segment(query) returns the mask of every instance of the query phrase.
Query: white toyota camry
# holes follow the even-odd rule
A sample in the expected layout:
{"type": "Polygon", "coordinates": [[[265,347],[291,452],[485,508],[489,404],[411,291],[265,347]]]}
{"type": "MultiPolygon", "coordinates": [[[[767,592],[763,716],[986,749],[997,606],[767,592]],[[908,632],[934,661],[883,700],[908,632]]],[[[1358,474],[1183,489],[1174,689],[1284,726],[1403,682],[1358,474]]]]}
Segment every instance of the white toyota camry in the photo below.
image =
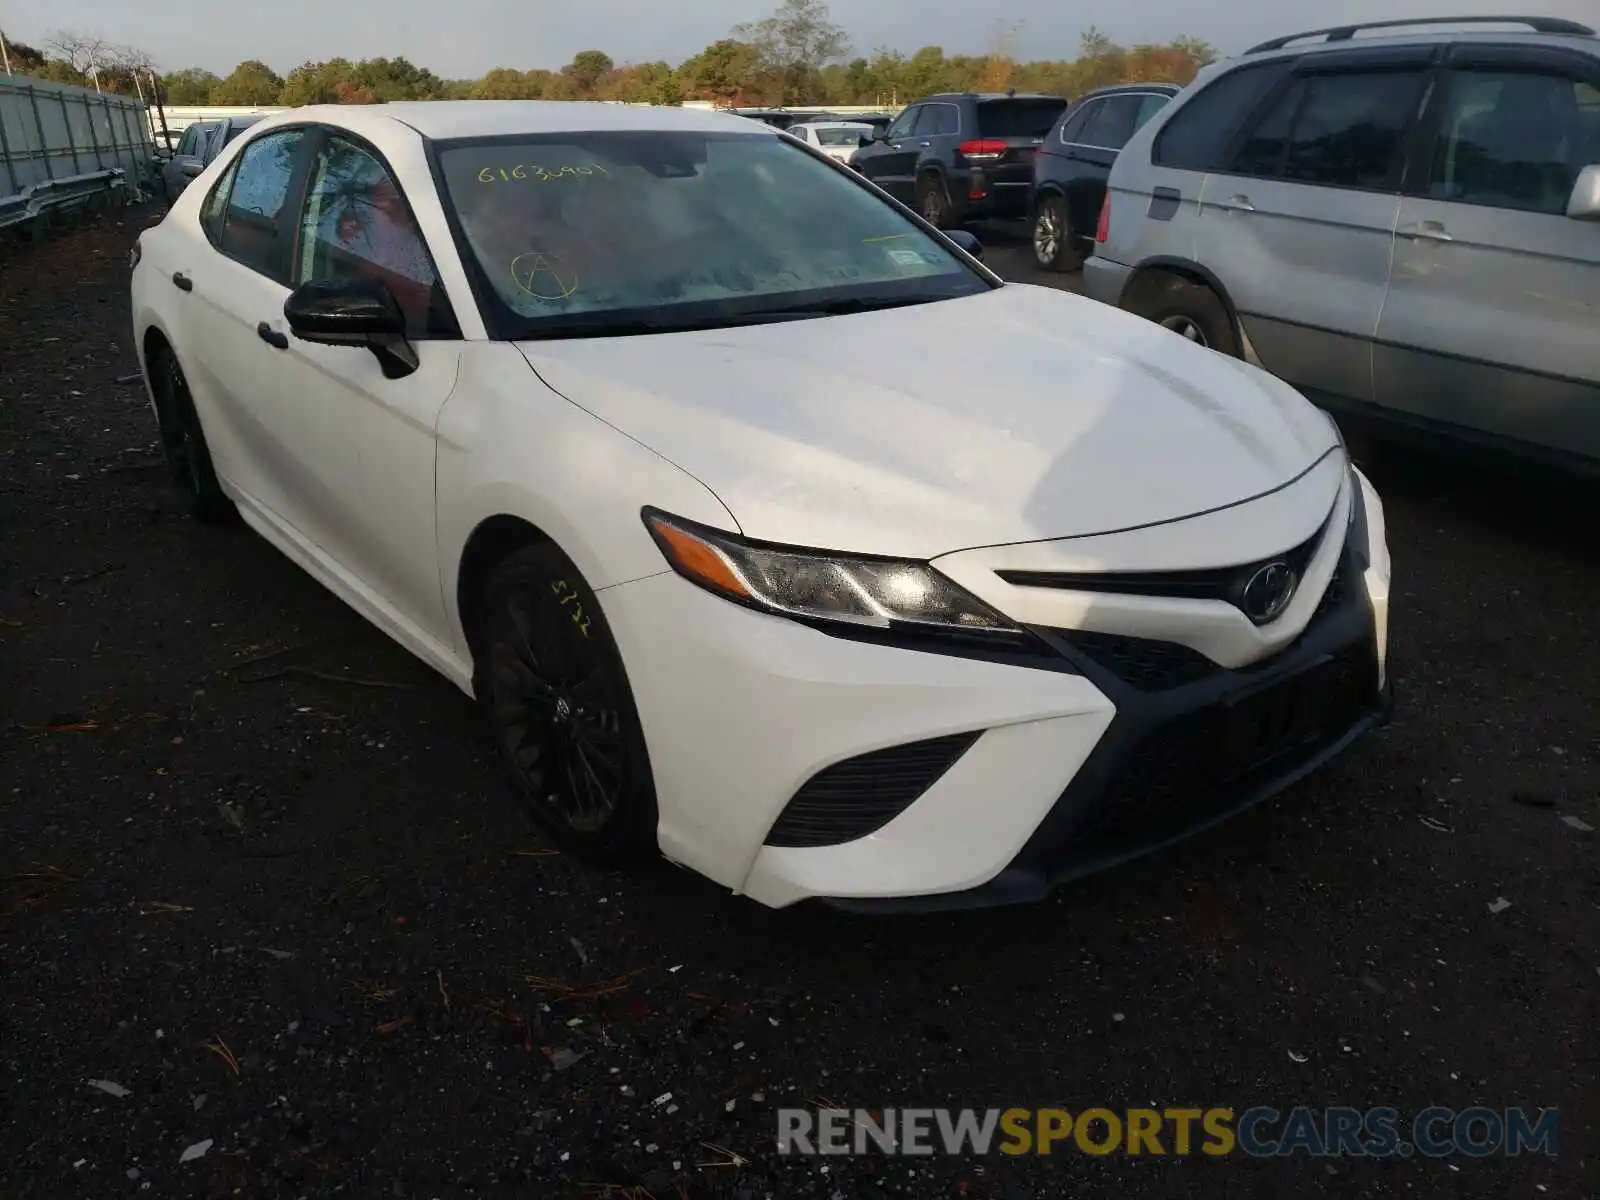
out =
{"type": "Polygon", "coordinates": [[[743,119],[706,112],[568,103],[462,102],[302,108],[263,121],[225,150],[134,249],[131,289],[136,340],[164,444],[199,518],[235,513],[359,612],[482,703],[522,797],[564,847],[605,861],[656,852],[773,907],[815,897],[867,908],[989,903],[1038,897],[1059,881],[1160,846],[1285,787],[1341,751],[1385,714],[1389,563],[1379,497],[1350,462],[1331,419],[1273,377],[1109,307],[1045,288],[1003,283],[963,248],[821,153],[743,119]]]}

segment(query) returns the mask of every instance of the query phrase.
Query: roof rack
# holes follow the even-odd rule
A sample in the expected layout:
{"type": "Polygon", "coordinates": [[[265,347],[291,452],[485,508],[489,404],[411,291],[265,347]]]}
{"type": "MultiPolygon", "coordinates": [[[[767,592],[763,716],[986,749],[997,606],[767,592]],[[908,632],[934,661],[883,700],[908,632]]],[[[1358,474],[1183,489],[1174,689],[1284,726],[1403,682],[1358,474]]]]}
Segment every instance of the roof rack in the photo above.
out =
{"type": "Polygon", "coordinates": [[[1393,19],[1345,25],[1296,33],[1264,42],[1250,48],[1244,53],[1251,54],[1281,49],[1296,41],[1320,36],[1327,42],[1350,41],[1358,30],[1452,24],[1511,24],[1524,26],[1538,33],[1586,36],[1595,36],[1596,30],[1568,19],[1530,16],[1475,16],[1425,17],[1406,19],[1393,19]]]}

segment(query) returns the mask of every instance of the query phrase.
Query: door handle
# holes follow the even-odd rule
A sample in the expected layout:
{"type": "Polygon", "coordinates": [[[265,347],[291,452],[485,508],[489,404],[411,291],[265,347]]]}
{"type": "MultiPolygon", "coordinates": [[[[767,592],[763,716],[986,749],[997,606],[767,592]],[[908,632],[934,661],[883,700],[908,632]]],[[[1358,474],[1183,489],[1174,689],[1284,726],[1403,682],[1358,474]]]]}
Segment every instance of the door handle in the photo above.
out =
{"type": "Polygon", "coordinates": [[[280,350],[287,349],[289,343],[286,335],[274,329],[267,322],[263,321],[258,324],[257,329],[258,336],[266,343],[280,350]]]}
{"type": "Polygon", "coordinates": [[[173,274],[171,278],[172,283],[182,291],[190,293],[193,289],[193,282],[187,275],[180,271],[173,274]]]}
{"type": "Polygon", "coordinates": [[[1255,207],[1246,195],[1237,194],[1229,198],[1227,204],[1229,208],[1242,212],[1256,212],[1255,207]]]}
{"type": "Polygon", "coordinates": [[[1445,242],[1453,241],[1453,238],[1441,222],[1434,220],[1425,220],[1418,223],[1401,227],[1396,231],[1399,236],[1414,239],[1421,239],[1445,242]]]}
{"type": "Polygon", "coordinates": [[[932,143],[925,140],[920,143],[921,147],[930,147],[932,143]]]}

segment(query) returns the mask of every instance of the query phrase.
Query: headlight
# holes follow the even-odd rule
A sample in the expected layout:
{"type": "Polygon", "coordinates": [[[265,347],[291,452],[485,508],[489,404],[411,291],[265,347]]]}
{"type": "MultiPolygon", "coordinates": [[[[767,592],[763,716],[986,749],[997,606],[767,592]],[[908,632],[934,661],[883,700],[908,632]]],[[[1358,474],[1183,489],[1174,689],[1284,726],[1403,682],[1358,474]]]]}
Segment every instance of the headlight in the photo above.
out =
{"type": "Polygon", "coordinates": [[[1020,628],[923,562],[754,546],[735,536],[646,508],[642,518],[670,565],[683,577],[712,592],[744,605],[803,621],[832,623],[873,629],[965,634],[1007,642],[1028,637],[1020,628]]]}

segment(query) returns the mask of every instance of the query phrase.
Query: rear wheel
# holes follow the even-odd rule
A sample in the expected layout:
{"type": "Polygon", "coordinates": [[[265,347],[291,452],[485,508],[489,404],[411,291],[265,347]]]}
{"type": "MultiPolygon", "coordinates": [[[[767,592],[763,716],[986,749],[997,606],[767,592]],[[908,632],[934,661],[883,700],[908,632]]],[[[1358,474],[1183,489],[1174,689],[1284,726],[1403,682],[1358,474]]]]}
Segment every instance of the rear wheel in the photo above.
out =
{"type": "Polygon", "coordinates": [[[1077,248],[1065,200],[1060,195],[1048,195],[1038,202],[1033,223],[1032,240],[1036,260],[1041,268],[1052,271],[1072,271],[1082,266],[1083,255],[1077,248]]]}
{"type": "Polygon", "coordinates": [[[147,362],[164,452],[176,482],[192,515],[199,521],[210,523],[226,521],[234,515],[234,507],[221,489],[186,378],[171,348],[164,345],[152,351],[147,362]]]}
{"type": "Polygon", "coordinates": [[[930,172],[922,176],[918,181],[916,198],[918,211],[929,224],[941,229],[950,227],[950,204],[944,183],[938,175],[930,172]]]}
{"type": "Polygon", "coordinates": [[[656,847],[656,808],[647,750],[621,657],[595,596],[572,563],[554,545],[534,544],[513,552],[494,571],[483,595],[475,691],[486,709],[499,750],[526,808],[563,848],[594,861],[611,863],[638,858],[656,847]]]}
{"type": "Polygon", "coordinates": [[[1134,289],[1128,306],[1130,310],[1195,343],[1233,357],[1239,357],[1241,353],[1239,338],[1228,310],[1216,292],[1203,284],[1178,276],[1162,276],[1134,289]]]}

